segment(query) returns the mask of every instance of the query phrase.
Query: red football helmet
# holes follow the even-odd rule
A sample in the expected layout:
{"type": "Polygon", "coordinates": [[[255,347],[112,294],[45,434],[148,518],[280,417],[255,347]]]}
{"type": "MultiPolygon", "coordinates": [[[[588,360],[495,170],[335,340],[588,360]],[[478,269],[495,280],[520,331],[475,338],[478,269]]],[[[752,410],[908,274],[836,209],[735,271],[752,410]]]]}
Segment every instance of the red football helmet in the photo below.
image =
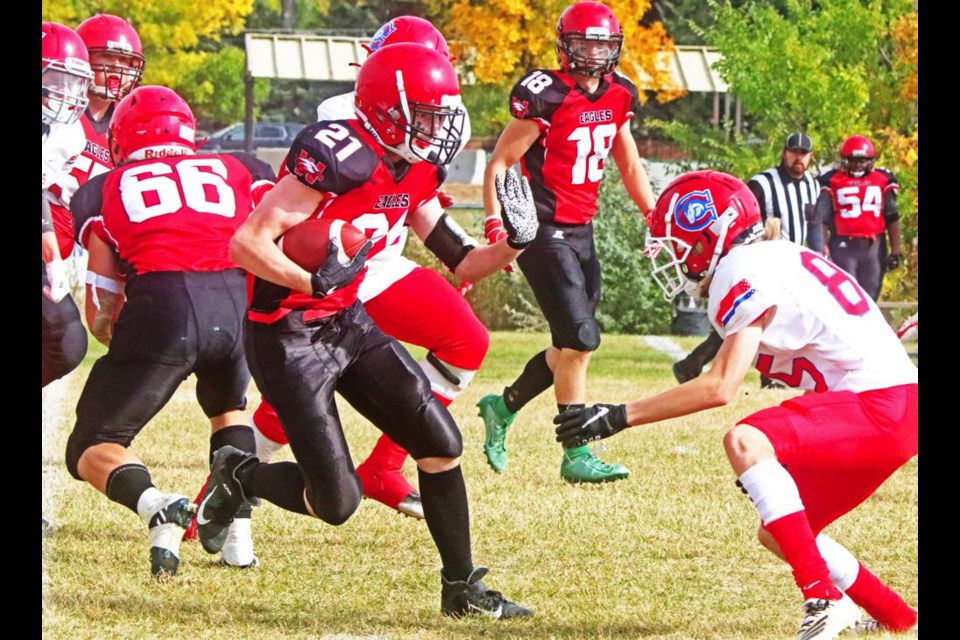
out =
{"type": "Polygon", "coordinates": [[[853,177],[861,177],[872,171],[876,154],[874,146],[868,138],[857,134],[846,139],[841,146],[840,154],[841,158],[840,163],[841,169],[853,177]]]}
{"type": "Polygon", "coordinates": [[[371,39],[370,43],[366,47],[370,53],[378,50],[384,46],[402,43],[418,43],[433,49],[447,58],[452,59],[447,43],[443,35],[427,20],[414,16],[399,16],[382,25],[371,39]]]}
{"type": "Polygon", "coordinates": [[[87,107],[88,101],[87,90],[93,76],[89,63],[88,52],[82,40],[76,32],[62,24],[50,22],[42,22],[42,124],[57,123],[70,124],[77,121],[87,107]]]}
{"type": "Polygon", "coordinates": [[[145,62],[140,39],[134,28],[122,18],[107,14],[97,14],[83,21],[77,28],[77,32],[83,40],[89,52],[93,71],[98,75],[90,89],[96,96],[108,100],[120,100],[137,86],[141,79],[145,62]]]}
{"type": "Polygon", "coordinates": [[[115,164],[119,165],[129,161],[193,154],[196,150],[195,134],[196,122],[189,105],[173,90],[163,86],[141,86],[118,102],[110,122],[109,135],[111,153],[115,164]]]}
{"type": "Polygon", "coordinates": [[[363,64],[358,74],[356,86],[355,109],[367,128],[383,146],[397,153],[410,163],[423,160],[440,165],[448,164],[459,148],[462,138],[464,115],[456,72],[446,56],[421,44],[399,43],[372,53],[363,64]]]}
{"type": "Polygon", "coordinates": [[[683,291],[699,298],[702,294],[702,284],[713,273],[720,258],[734,245],[750,242],[763,233],[759,204],[745,183],[730,175],[714,171],[697,171],[682,175],[669,184],[658,199],[656,206],[648,221],[649,226],[645,253],[653,262],[652,275],[668,300],[683,291]]]}
{"type": "Polygon", "coordinates": [[[570,6],[560,15],[556,29],[556,48],[560,70],[566,73],[574,73],[591,77],[602,77],[613,72],[620,59],[623,37],[617,18],[607,6],[599,2],[581,1],[570,6]]]}

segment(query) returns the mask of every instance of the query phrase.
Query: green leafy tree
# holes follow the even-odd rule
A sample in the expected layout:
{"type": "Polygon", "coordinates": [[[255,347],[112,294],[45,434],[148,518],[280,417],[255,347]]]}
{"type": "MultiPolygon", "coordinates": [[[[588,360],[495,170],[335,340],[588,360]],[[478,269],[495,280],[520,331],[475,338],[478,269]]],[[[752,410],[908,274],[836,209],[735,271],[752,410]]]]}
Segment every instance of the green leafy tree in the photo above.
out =
{"type": "Polygon", "coordinates": [[[242,50],[238,58],[236,47],[223,48],[222,40],[241,33],[255,0],[210,0],[198,3],[192,0],[165,0],[161,3],[150,0],[42,0],[42,18],[75,27],[86,18],[97,13],[107,13],[123,17],[135,27],[143,43],[146,60],[144,83],[172,87],[191,104],[197,116],[224,123],[242,118],[243,113],[243,97],[242,50]]]}
{"type": "MultiPolygon", "coordinates": [[[[907,263],[912,265],[913,240],[916,236],[918,111],[917,76],[917,12],[911,0],[786,0],[775,3],[752,1],[737,3],[709,0],[715,23],[701,34],[708,45],[716,47],[724,57],[717,67],[733,93],[743,101],[745,133],[734,132],[730,123],[718,131],[705,125],[670,122],[652,123],[687,150],[698,163],[745,178],[771,165],[778,156],[783,138],[791,131],[805,131],[816,141],[816,162],[822,169],[836,161],[839,145],[849,135],[862,133],[875,141],[881,164],[892,170],[901,182],[900,206],[907,263]]],[[[915,272],[903,272],[908,281],[898,289],[903,293],[916,289],[915,272]]]]}

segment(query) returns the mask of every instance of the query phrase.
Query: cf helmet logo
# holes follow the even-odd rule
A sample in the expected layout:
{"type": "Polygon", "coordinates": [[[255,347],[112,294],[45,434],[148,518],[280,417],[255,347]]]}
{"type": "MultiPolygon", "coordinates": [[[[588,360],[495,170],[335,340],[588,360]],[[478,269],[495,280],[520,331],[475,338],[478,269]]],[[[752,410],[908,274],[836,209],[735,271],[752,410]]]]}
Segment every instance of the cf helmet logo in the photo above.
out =
{"type": "Polygon", "coordinates": [[[373,36],[368,46],[371,52],[376,51],[382,47],[391,34],[397,31],[393,21],[389,21],[382,26],[373,36]]]}
{"type": "Polygon", "coordinates": [[[687,232],[699,232],[717,219],[717,212],[709,188],[702,191],[690,192],[679,199],[674,210],[674,219],[678,227],[687,232]]]}

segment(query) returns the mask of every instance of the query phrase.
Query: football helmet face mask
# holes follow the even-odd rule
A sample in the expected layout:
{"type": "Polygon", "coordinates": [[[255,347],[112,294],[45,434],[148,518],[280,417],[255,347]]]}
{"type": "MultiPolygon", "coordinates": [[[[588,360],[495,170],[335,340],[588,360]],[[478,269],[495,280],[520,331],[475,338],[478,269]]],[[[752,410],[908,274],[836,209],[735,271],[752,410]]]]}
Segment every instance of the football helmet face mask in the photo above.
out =
{"type": "Polygon", "coordinates": [[[72,124],[80,118],[88,104],[88,88],[93,76],[90,66],[87,49],[78,34],[68,27],[58,23],[42,22],[42,123],[48,125],[53,123],[72,124]]]}
{"type": "Polygon", "coordinates": [[[846,139],[841,146],[841,159],[840,164],[843,171],[854,177],[862,177],[872,171],[875,158],[875,150],[871,141],[863,136],[855,135],[846,139]]]}
{"type": "Polygon", "coordinates": [[[649,220],[645,254],[653,263],[652,275],[668,300],[683,292],[700,298],[721,257],[734,245],[751,242],[763,233],[760,210],[756,199],[745,184],[733,176],[715,171],[698,171],[683,175],[670,183],[662,193],[649,220]]]}
{"type": "Polygon", "coordinates": [[[613,72],[619,61],[622,49],[623,35],[616,17],[608,7],[598,2],[583,1],[573,4],[562,13],[558,21],[556,31],[556,50],[561,71],[599,78],[613,72]]]}
{"type": "Polygon", "coordinates": [[[403,43],[414,43],[421,44],[436,51],[448,59],[453,60],[444,36],[427,20],[414,16],[399,16],[382,25],[372,37],[370,42],[366,47],[370,54],[387,45],[403,43]]]}
{"type": "Polygon", "coordinates": [[[443,166],[450,162],[460,147],[465,119],[456,73],[447,57],[423,45],[411,43],[391,44],[387,50],[373,52],[363,64],[358,74],[356,86],[355,109],[361,121],[380,144],[412,163],[424,161],[443,166]]]}
{"type": "Polygon", "coordinates": [[[116,165],[131,161],[193,154],[196,150],[195,134],[196,122],[189,105],[173,90],[160,86],[144,86],[136,89],[118,102],[110,122],[109,135],[111,154],[116,165]]]}
{"type": "Polygon", "coordinates": [[[83,21],[77,28],[77,32],[86,44],[95,78],[90,90],[96,96],[105,100],[115,101],[124,97],[138,85],[141,79],[145,62],[140,39],[134,28],[122,18],[107,14],[98,14],[83,21]]]}

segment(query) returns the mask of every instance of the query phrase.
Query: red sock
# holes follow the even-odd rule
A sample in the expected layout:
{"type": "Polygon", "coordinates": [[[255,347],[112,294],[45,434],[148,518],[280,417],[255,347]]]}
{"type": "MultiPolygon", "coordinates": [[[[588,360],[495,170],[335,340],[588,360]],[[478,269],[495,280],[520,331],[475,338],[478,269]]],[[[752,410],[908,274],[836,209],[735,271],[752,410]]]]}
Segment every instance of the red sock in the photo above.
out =
{"type": "Polygon", "coordinates": [[[805,511],[799,511],[780,518],[764,526],[774,538],[792,569],[795,582],[803,594],[805,600],[813,598],[824,598],[835,600],[842,598],[842,593],[830,580],[828,568],[819,551],[805,511]]]}
{"type": "Polygon", "coordinates": [[[400,471],[402,468],[407,456],[406,450],[401,447],[384,434],[378,440],[374,448],[365,461],[361,465],[371,472],[376,473],[388,471],[400,471]]]}
{"type": "Polygon", "coordinates": [[[275,410],[271,405],[264,401],[258,407],[253,416],[253,420],[257,428],[264,437],[277,443],[283,445],[289,443],[275,410]]]}
{"type": "Polygon", "coordinates": [[[917,621],[917,611],[911,607],[895,592],[883,583],[860,563],[857,578],[851,587],[847,589],[847,594],[871,616],[889,630],[897,632],[905,631],[911,628],[917,621]]]}

